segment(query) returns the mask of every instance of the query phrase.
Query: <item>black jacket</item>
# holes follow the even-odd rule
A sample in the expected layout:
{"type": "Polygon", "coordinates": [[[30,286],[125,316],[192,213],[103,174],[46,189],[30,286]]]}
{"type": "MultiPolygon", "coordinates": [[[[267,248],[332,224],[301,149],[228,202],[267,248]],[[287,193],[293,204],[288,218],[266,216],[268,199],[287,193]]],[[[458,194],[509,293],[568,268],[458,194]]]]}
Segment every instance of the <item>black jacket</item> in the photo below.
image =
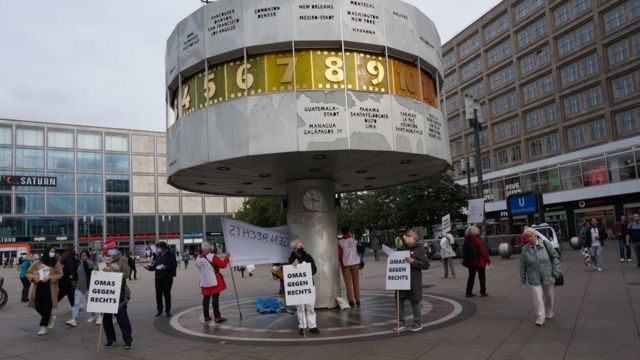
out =
{"type": "MultiPolygon", "coordinates": [[[[591,247],[593,239],[592,238],[591,226],[590,226],[586,228],[585,233],[585,246],[587,247],[591,247]]],[[[602,226],[597,226],[599,236],[599,240],[602,246],[604,247],[604,241],[607,237],[606,229],[602,226]]]]}
{"type": "Polygon", "coordinates": [[[157,256],[150,266],[146,269],[150,271],[155,271],[155,278],[157,279],[171,277],[175,277],[176,273],[177,263],[175,255],[169,250],[167,250],[157,255],[157,256]],[[160,270],[155,268],[160,265],[165,265],[165,268],[160,270]]]}
{"type": "Polygon", "coordinates": [[[407,299],[418,302],[422,300],[422,270],[427,270],[430,266],[425,250],[421,245],[415,244],[414,246],[410,247],[406,245],[399,251],[406,250],[410,251],[410,257],[416,261],[410,265],[411,273],[411,290],[399,290],[399,297],[402,299],[407,299]]]}
{"type": "Polygon", "coordinates": [[[60,282],[70,284],[76,281],[78,276],[77,271],[79,263],[73,256],[70,256],[61,260],[61,264],[63,268],[63,276],[60,280],[60,282]]]}
{"type": "Polygon", "coordinates": [[[317,271],[317,268],[314,260],[311,255],[306,252],[305,252],[300,256],[299,257],[295,251],[291,253],[289,258],[288,263],[291,264],[297,259],[299,263],[306,262],[311,264],[312,271],[312,275],[315,275],[317,271]]]}

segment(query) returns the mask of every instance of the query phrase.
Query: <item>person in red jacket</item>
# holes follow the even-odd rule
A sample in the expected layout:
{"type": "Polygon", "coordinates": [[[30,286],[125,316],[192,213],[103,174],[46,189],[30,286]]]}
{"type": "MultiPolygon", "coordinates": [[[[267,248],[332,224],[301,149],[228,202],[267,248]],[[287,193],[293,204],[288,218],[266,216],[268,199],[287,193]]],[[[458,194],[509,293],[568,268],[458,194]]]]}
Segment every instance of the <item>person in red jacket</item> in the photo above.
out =
{"type": "Polygon", "coordinates": [[[205,321],[211,321],[209,313],[209,305],[212,298],[213,302],[214,316],[216,323],[222,323],[228,319],[221,315],[219,307],[219,299],[220,293],[226,289],[226,285],[219,269],[224,268],[229,264],[230,253],[228,251],[222,260],[212,252],[212,246],[208,243],[202,243],[202,253],[198,258],[195,263],[200,273],[200,280],[201,294],[203,297],[203,313],[205,321]]]}
{"type": "Polygon", "coordinates": [[[471,297],[476,296],[472,292],[475,282],[475,275],[478,274],[480,285],[480,292],[482,297],[488,296],[486,289],[486,284],[485,267],[491,263],[491,259],[486,250],[480,238],[480,231],[478,227],[474,226],[469,226],[465,232],[465,243],[463,246],[463,260],[462,265],[468,268],[468,277],[465,297],[471,297]]]}

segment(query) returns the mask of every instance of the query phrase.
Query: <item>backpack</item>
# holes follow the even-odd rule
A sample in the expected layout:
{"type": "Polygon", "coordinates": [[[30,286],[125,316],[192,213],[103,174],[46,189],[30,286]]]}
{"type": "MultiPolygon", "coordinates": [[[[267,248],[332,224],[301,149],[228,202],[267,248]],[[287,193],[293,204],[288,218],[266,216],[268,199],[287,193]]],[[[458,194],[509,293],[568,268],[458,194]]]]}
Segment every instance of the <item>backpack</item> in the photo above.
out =
{"type": "Polygon", "coordinates": [[[478,257],[478,252],[476,247],[472,241],[468,239],[465,239],[462,247],[463,255],[463,259],[466,260],[472,260],[478,257]]]}

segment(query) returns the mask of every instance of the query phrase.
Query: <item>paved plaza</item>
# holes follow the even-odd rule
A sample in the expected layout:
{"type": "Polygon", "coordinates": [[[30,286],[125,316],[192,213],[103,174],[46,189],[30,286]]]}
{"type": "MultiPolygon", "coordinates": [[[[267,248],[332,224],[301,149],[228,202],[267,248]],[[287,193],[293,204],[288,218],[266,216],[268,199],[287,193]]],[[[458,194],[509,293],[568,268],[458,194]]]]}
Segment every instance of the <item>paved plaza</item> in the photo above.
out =
{"type": "MultiPolygon", "coordinates": [[[[81,314],[77,328],[69,328],[63,323],[70,313],[68,301],[63,300],[56,312],[58,319],[54,329],[44,336],[37,336],[38,314],[17,301],[18,283],[16,270],[0,269],[10,296],[8,304],[0,312],[0,359],[64,358],[69,359],[279,359],[284,358],[331,359],[637,359],[640,352],[640,272],[635,263],[619,263],[611,245],[605,255],[604,272],[594,272],[584,266],[577,251],[565,250],[562,265],[567,285],[556,289],[556,318],[539,328],[533,325],[534,317],[529,289],[519,288],[518,256],[507,259],[494,257],[493,265],[487,272],[489,297],[464,299],[466,269],[456,262],[457,279],[443,279],[441,261],[433,261],[431,269],[423,273],[425,300],[425,329],[419,333],[403,333],[398,337],[385,325],[395,316],[391,292],[380,291],[384,288],[384,263],[375,261],[369,253],[361,282],[364,294],[362,308],[341,312],[326,310],[319,312],[320,337],[328,338],[340,322],[351,327],[354,335],[362,333],[362,328],[351,323],[374,317],[380,333],[370,338],[348,338],[348,331],[339,332],[343,337],[324,342],[315,339],[305,342],[297,338],[272,344],[257,341],[245,343],[237,341],[189,335],[174,326],[183,317],[190,317],[196,329],[213,334],[224,329],[198,321],[200,302],[197,272],[192,261],[188,270],[180,269],[173,290],[173,319],[155,317],[155,303],[152,272],[139,269],[137,281],[130,282],[133,297],[130,303],[129,312],[133,327],[135,349],[124,351],[121,340],[118,347],[96,353],[98,326],[85,323],[86,315],[81,314]],[[465,313],[452,321],[430,326],[428,318],[452,303],[461,304],[465,313]]],[[[241,328],[231,286],[223,294],[223,315],[230,317],[225,329],[241,334],[277,332],[287,334],[287,330],[272,324],[283,323],[286,328],[295,326],[295,316],[289,314],[257,315],[251,298],[263,296],[277,296],[278,283],[272,279],[267,266],[258,266],[254,276],[241,278],[239,272],[235,273],[243,310],[246,331],[241,328]],[[281,330],[256,331],[273,325],[281,330]]],[[[224,270],[226,281],[231,285],[229,271],[224,270]]]]}

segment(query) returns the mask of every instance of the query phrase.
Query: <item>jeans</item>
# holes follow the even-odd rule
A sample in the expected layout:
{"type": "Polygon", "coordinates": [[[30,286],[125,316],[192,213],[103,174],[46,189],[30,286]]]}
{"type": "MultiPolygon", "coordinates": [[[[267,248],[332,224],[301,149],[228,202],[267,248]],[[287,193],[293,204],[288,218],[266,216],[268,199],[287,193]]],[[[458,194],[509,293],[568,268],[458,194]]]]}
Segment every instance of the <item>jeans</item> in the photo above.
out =
{"type": "Polygon", "coordinates": [[[189,260],[183,260],[185,268],[185,270],[187,269],[189,262],[189,260]]]}
{"type": "Polygon", "coordinates": [[[542,284],[540,285],[531,286],[534,306],[534,309],[538,320],[545,319],[546,316],[553,313],[554,303],[554,285],[544,285],[542,284]]]}
{"type": "Polygon", "coordinates": [[[379,250],[377,249],[373,249],[374,257],[376,262],[379,261],[379,250]]]}
{"type": "Polygon", "coordinates": [[[131,267],[131,270],[129,274],[129,278],[127,279],[132,280],[131,277],[133,274],[133,277],[136,281],[137,279],[137,271],[135,267],[131,267]]]}
{"type": "Polygon", "coordinates": [[[219,300],[220,294],[218,293],[219,294],[209,295],[203,296],[203,314],[205,318],[210,318],[209,307],[211,298],[213,301],[214,318],[218,318],[221,317],[221,314],[219,306],[219,300]]]}
{"type": "Polygon", "coordinates": [[[164,277],[160,278],[156,278],[155,281],[156,298],[157,308],[158,312],[163,312],[163,307],[166,313],[170,313],[171,307],[171,290],[173,281],[173,277],[164,277]],[[163,305],[163,296],[164,298],[164,306],[163,305]]]}
{"type": "Polygon", "coordinates": [[[52,311],[52,306],[51,289],[50,282],[42,283],[44,282],[39,282],[36,284],[35,297],[35,307],[37,312],[41,315],[40,326],[47,326],[49,323],[52,311]]]}
{"type": "Polygon", "coordinates": [[[297,318],[299,323],[298,327],[301,329],[307,328],[312,329],[317,327],[316,320],[316,315],[314,307],[314,302],[309,304],[301,305],[296,305],[297,312],[297,318]]]}
{"type": "Polygon", "coordinates": [[[603,247],[601,246],[592,246],[591,249],[591,254],[594,268],[602,268],[603,247]]]}
{"type": "Polygon", "coordinates": [[[633,243],[631,244],[636,254],[637,262],[637,263],[640,268],[640,243],[633,243]]]}
{"type": "Polygon", "coordinates": [[[480,285],[480,293],[485,295],[486,291],[486,284],[485,267],[468,267],[468,278],[466,292],[467,294],[471,294],[475,283],[475,275],[477,271],[479,279],[480,285]]]}
{"type": "Polygon", "coordinates": [[[342,268],[342,274],[344,279],[345,285],[347,292],[348,301],[351,302],[356,301],[360,301],[359,279],[360,275],[359,269],[359,264],[355,264],[350,266],[346,266],[342,268]]]}
{"type": "Polygon", "coordinates": [[[29,291],[30,287],[30,283],[28,279],[25,277],[21,277],[20,280],[23,286],[21,294],[21,301],[25,302],[28,301],[29,291]]]}
{"type": "MultiPolygon", "coordinates": [[[[132,329],[129,317],[127,311],[127,305],[119,307],[117,315],[115,314],[120,329],[122,333],[123,340],[126,346],[132,344],[132,329]]],[[[115,330],[113,324],[113,314],[109,314],[105,313],[103,316],[103,324],[106,337],[107,341],[114,342],[116,341],[116,337],[115,330]]]]}
{"type": "Polygon", "coordinates": [[[415,325],[422,325],[421,306],[421,301],[414,301],[410,299],[400,298],[399,311],[400,324],[403,325],[405,324],[405,300],[409,300],[411,304],[414,322],[412,323],[415,325]]]}
{"type": "Polygon", "coordinates": [[[619,238],[618,240],[619,246],[619,250],[620,258],[623,259],[631,259],[631,246],[626,244],[626,242],[624,238],[619,238]]]}
{"type": "Polygon", "coordinates": [[[74,305],[71,310],[72,310],[72,318],[74,318],[78,317],[81,306],[82,305],[84,304],[86,310],[87,296],[88,298],[88,291],[86,292],[76,289],[75,292],[74,301],[74,305]]]}

